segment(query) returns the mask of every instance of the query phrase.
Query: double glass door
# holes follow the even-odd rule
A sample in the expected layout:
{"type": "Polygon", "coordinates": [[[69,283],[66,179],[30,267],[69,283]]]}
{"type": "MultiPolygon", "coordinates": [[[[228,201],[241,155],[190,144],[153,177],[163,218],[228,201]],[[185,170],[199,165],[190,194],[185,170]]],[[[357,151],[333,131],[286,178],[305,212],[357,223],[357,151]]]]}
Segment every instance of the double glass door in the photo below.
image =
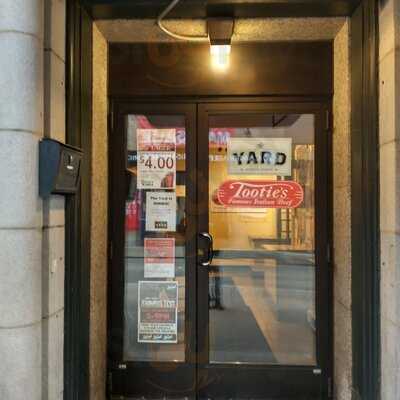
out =
{"type": "Polygon", "coordinates": [[[154,399],[169,398],[239,399],[263,398],[324,399],[330,396],[331,372],[331,334],[330,279],[328,254],[329,178],[329,134],[326,130],[327,106],[322,103],[259,103],[141,104],[118,102],[114,105],[114,128],[110,134],[110,197],[109,230],[112,249],[109,279],[109,391],[111,397],[154,399]]]}

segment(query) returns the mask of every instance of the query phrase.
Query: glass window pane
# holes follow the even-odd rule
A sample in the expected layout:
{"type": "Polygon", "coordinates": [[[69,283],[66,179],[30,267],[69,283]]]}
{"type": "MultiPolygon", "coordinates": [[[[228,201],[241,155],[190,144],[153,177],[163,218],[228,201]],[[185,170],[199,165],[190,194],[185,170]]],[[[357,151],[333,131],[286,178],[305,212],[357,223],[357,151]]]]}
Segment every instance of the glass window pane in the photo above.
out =
{"type": "Polygon", "coordinates": [[[214,240],[214,256],[209,279],[209,309],[210,361],[215,363],[232,362],[275,364],[312,365],[316,363],[315,322],[314,170],[314,115],[296,115],[260,114],[256,115],[220,115],[210,117],[209,125],[209,230],[214,240]]]}
{"type": "Polygon", "coordinates": [[[160,115],[127,115],[126,120],[126,177],[128,184],[125,208],[125,270],[124,325],[124,359],[135,361],[185,361],[185,355],[185,164],[185,120],[184,116],[160,115]]]}

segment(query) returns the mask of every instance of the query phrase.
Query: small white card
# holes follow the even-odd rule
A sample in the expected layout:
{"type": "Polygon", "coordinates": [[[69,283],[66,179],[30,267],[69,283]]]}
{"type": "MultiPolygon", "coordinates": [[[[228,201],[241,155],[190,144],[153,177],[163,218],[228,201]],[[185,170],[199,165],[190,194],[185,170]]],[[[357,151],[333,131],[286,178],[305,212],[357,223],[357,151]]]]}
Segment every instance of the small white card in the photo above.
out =
{"type": "Polygon", "coordinates": [[[176,232],[176,214],[177,210],[176,199],[176,194],[173,192],[146,192],[146,231],[163,232],[176,232]]]}

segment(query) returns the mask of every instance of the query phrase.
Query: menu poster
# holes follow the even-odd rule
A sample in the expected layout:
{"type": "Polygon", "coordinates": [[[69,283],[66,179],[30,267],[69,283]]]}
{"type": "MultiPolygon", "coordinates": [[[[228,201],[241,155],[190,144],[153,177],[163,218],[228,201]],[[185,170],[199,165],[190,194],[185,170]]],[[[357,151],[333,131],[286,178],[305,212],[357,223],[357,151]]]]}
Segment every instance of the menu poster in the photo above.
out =
{"type": "Polygon", "coordinates": [[[177,210],[176,203],[176,194],[173,192],[146,192],[146,231],[163,232],[176,232],[176,214],[177,210]]]}
{"type": "Polygon", "coordinates": [[[177,321],[178,299],[178,283],[175,281],[168,282],[152,281],[139,281],[138,298],[138,343],[177,343],[177,321]]]}
{"type": "Polygon", "coordinates": [[[137,129],[137,185],[138,189],[174,189],[176,185],[176,129],[137,129]]]}
{"type": "Polygon", "coordinates": [[[144,278],[171,278],[175,277],[175,238],[144,238],[144,278]]]}

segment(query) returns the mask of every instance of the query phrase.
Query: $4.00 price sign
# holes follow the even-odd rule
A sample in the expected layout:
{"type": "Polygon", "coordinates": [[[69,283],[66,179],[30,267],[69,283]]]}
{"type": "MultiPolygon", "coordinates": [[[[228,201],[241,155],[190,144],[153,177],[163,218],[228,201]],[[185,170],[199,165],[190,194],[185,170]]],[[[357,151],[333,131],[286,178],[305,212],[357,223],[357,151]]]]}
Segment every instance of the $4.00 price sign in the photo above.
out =
{"type": "Polygon", "coordinates": [[[176,172],[176,165],[175,152],[139,152],[138,157],[138,189],[171,189],[175,188],[176,172]]]}
{"type": "Polygon", "coordinates": [[[139,162],[144,164],[143,168],[144,167],[151,170],[152,169],[165,170],[163,169],[169,170],[174,170],[175,161],[174,157],[170,154],[171,152],[160,153],[150,152],[141,152],[139,162]]]}
{"type": "Polygon", "coordinates": [[[174,189],[176,184],[176,134],[175,129],[138,129],[138,153],[137,151],[138,161],[137,169],[138,177],[138,189],[174,189]]]}

